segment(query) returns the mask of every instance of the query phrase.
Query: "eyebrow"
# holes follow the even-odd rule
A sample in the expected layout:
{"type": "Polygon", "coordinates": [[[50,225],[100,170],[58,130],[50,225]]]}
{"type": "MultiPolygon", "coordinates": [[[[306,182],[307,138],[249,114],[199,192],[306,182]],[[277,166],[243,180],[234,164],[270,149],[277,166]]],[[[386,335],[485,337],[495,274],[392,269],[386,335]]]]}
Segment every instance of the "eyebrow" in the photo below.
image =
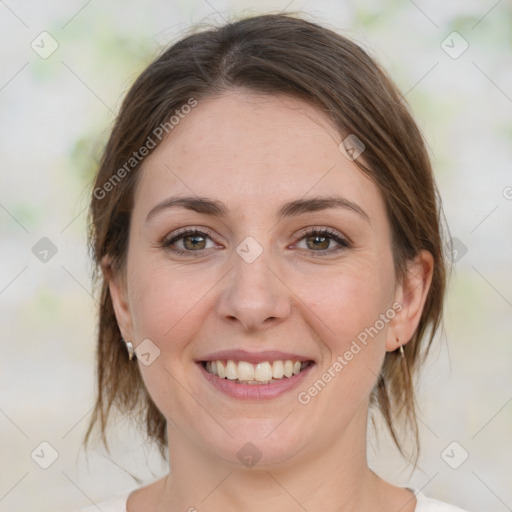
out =
{"type": "MultiPolygon", "coordinates": [[[[297,216],[306,213],[334,208],[341,208],[355,212],[365,220],[370,223],[370,217],[359,205],[341,196],[319,196],[306,199],[299,199],[288,202],[282,205],[277,212],[277,218],[280,220],[287,217],[297,216]]],[[[182,207],[195,212],[212,216],[223,218],[227,217],[229,211],[226,205],[220,201],[204,197],[193,196],[173,196],[162,201],[152,208],[149,212],[146,218],[146,222],[159,213],[170,208],[177,207],[182,207]]]]}

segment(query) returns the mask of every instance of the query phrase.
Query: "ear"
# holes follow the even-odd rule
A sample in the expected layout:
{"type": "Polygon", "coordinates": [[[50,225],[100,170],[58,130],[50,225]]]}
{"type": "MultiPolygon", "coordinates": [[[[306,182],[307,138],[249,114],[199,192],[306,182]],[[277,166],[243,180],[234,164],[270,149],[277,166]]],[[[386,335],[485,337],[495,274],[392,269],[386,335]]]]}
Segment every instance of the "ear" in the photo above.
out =
{"type": "Polygon", "coordinates": [[[122,336],[125,341],[133,341],[133,324],[129,305],[126,282],[124,275],[115,271],[110,256],[106,254],[101,261],[101,268],[104,279],[108,284],[111,298],[117,322],[122,336]]]}
{"type": "Polygon", "coordinates": [[[401,304],[401,309],[397,309],[397,313],[389,325],[388,333],[386,341],[386,351],[393,351],[405,344],[411,339],[419,323],[424,306],[432,280],[434,261],[432,254],[428,251],[422,250],[416,257],[407,263],[407,269],[402,283],[397,286],[395,297],[395,303],[401,304]]]}

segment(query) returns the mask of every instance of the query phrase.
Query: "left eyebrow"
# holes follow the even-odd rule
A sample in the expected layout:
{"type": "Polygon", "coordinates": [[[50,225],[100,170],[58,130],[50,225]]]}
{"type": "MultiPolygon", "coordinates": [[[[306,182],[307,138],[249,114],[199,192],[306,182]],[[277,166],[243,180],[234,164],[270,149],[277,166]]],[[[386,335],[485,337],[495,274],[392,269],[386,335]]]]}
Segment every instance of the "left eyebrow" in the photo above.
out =
{"type": "MultiPolygon", "coordinates": [[[[307,199],[299,199],[288,202],[282,205],[277,212],[277,218],[282,219],[286,217],[297,216],[306,213],[334,208],[341,208],[350,210],[356,213],[369,223],[371,218],[360,206],[344,197],[338,196],[319,196],[307,199]]],[[[166,209],[174,207],[182,207],[198,213],[224,218],[228,215],[228,209],[226,205],[220,201],[204,197],[178,196],[173,196],[159,203],[151,209],[146,218],[146,222],[160,212],[166,209]]]]}
{"type": "Polygon", "coordinates": [[[315,211],[319,211],[334,208],[341,208],[350,210],[356,213],[362,217],[368,222],[370,222],[370,217],[360,206],[344,197],[338,196],[320,196],[307,199],[301,199],[292,201],[284,204],[279,210],[277,215],[279,219],[287,217],[294,216],[315,211]]]}

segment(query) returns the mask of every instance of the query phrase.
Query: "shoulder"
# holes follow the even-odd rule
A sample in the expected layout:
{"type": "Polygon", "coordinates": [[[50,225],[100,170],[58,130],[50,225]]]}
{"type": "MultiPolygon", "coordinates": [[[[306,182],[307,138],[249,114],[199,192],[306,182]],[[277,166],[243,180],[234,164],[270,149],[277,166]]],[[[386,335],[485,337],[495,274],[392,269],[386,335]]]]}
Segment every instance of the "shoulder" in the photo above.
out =
{"type": "Polygon", "coordinates": [[[76,509],[72,512],[97,512],[99,508],[103,512],[126,512],[126,507],[127,501],[129,496],[132,491],[125,491],[103,502],[79,509],[76,509]]]}
{"type": "Polygon", "coordinates": [[[82,508],[73,510],[72,512],[98,512],[99,509],[102,512],[127,512],[127,503],[130,499],[130,505],[132,509],[139,510],[154,510],[157,505],[156,499],[160,494],[162,487],[165,483],[166,478],[165,476],[140,488],[121,491],[109,499],[105,501],[82,508]]]}
{"type": "Polygon", "coordinates": [[[417,503],[415,512],[467,512],[455,506],[435,499],[426,497],[425,495],[420,492],[416,492],[417,503]]]}

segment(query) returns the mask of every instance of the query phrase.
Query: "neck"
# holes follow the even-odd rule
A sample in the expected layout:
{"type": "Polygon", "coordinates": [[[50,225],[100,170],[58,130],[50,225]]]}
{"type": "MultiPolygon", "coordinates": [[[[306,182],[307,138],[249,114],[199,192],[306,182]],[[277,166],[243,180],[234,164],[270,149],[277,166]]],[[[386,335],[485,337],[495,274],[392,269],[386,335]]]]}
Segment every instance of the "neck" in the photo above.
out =
{"type": "Polygon", "coordinates": [[[296,509],[353,512],[380,510],[385,486],[389,486],[368,468],[366,456],[366,411],[353,419],[344,432],[325,441],[317,440],[304,452],[294,454],[286,462],[261,468],[257,465],[247,468],[214,458],[174,428],[168,427],[170,462],[171,470],[163,485],[157,508],[158,512],[208,509],[213,510],[259,512],[263,508],[268,512],[296,509]]]}

